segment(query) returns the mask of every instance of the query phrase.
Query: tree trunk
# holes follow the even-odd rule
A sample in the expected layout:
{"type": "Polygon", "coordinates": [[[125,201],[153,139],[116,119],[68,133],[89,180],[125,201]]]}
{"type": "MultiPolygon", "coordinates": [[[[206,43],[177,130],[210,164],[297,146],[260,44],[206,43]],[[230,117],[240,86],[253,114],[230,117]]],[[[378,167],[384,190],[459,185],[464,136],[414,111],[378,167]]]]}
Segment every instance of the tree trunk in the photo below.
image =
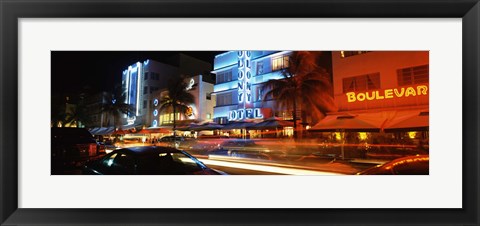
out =
{"type": "Polygon", "coordinates": [[[174,146],[176,143],[176,104],[175,102],[177,101],[174,101],[173,106],[173,128],[174,146]]]}
{"type": "Polygon", "coordinates": [[[297,131],[296,127],[297,129],[296,117],[297,113],[296,112],[296,101],[294,98],[293,103],[293,110],[292,114],[293,118],[293,136],[295,141],[296,141],[298,137],[297,136],[297,131]]]}

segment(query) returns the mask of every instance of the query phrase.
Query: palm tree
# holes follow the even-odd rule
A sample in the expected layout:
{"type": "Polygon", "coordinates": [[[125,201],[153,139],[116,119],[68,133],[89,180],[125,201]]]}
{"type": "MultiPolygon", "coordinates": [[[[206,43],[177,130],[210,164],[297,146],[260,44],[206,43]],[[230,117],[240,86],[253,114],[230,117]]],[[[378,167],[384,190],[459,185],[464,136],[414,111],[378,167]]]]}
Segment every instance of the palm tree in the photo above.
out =
{"type": "Polygon", "coordinates": [[[86,104],[87,94],[82,93],[80,94],[73,94],[68,96],[72,97],[73,95],[73,100],[68,97],[62,96],[57,95],[52,97],[51,116],[51,121],[52,127],[56,127],[61,126],[61,127],[68,126],[73,127],[71,126],[80,127],[83,125],[89,124],[91,121],[90,117],[87,111],[86,104]]]}
{"type": "Polygon", "coordinates": [[[173,131],[174,139],[175,141],[176,123],[176,116],[177,112],[182,114],[186,114],[187,110],[190,109],[188,105],[194,103],[194,97],[191,93],[187,91],[188,84],[185,81],[185,76],[172,77],[168,82],[167,94],[160,100],[160,111],[164,111],[172,109],[173,113],[173,131]]]}
{"type": "Polygon", "coordinates": [[[66,103],[63,96],[57,95],[52,95],[51,106],[51,126],[53,127],[57,127],[65,125],[66,113],[66,103]]]}
{"type": "Polygon", "coordinates": [[[129,104],[125,103],[126,95],[121,89],[117,88],[114,94],[108,92],[105,96],[106,100],[102,107],[101,112],[107,113],[108,116],[107,125],[110,123],[110,118],[113,118],[113,124],[115,128],[115,129],[120,128],[121,128],[121,119],[122,115],[127,114],[131,114],[135,113],[135,109],[134,106],[129,104]]]}
{"type": "Polygon", "coordinates": [[[297,130],[297,110],[300,109],[304,112],[312,112],[312,114],[325,114],[331,111],[336,111],[336,107],[332,96],[332,86],[330,81],[328,72],[324,69],[318,66],[316,62],[317,56],[314,52],[300,51],[291,53],[288,67],[281,71],[283,78],[278,80],[268,80],[263,87],[264,94],[263,101],[274,98],[277,106],[281,109],[292,109],[294,132],[294,138],[298,139],[297,130]]]}
{"type": "Polygon", "coordinates": [[[75,125],[76,127],[80,127],[86,125],[88,125],[91,121],[91,119],[89,115],[86,110],[85,104],[81,102],[80,102],[76,105],[72,105],[69,109],[69,110],[66,114],[66,116],[64,122],[65,125],[71,125],[69,126],[75,125]]]}

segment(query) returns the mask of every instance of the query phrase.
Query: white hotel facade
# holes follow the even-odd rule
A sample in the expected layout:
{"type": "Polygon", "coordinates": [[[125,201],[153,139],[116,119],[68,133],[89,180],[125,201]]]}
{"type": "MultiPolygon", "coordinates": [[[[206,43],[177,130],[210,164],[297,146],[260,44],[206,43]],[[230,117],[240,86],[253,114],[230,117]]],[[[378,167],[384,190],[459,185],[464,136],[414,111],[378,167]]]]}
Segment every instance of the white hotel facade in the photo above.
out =
{"type": "Polygon", "coordinates": [[[133,105],[135,109],[135,113],[124,117],[127,125],[142,125],[150,124],[151,120],[150,114],[154,98],[153,93],[159,90],[166,88],[166,81],[170,78],[178,74],[178,68],[173,66],[152,60],[147,60],[133,64],[123,71],[122,78],[122,85],[123,89],[126,93],[125,103],[133,105]]]}
{"type": "MultiPolygon", "coordinates": [[[[187,72],[194,73],[194,69],[203,68],[202,62],[198,63],[199,60],[189,57],[190,62],[194,62],[182,67],[178,67],[148,59],[142,62],[138,62],[130,66],[123,71],[122,80],[122,87],[127,97],[125,103],[133,105],[135,109],[134,113],[124,117],[126,127],[130,126],[161,127],[163,126],[168,127],[173,124],[173,113],[170,111],[160,112],[160,101],[167,93],[168,80],[173,77],[180,76],[181,72],[187,72]]],[[[182,121],[195,122],[199,122],[213,119],[213,107],[215,103],[212,96],[213,88],[213,80],[211,75],[204,75],[198,74],[193,76],[188,75],[185,82],[189,85],[188,90],[194,97],[195,101],[189,107],[189,111],[186,116],[182,115],[179,112],[176,117],[179,124],[182,121]]],[[[186,56],[180,56],[185,58],[186,56]]]]}
{"type": "Polygon", "coordinates": [[[235,121],[242,121],[252,119],[257,119],[268,118],[274,116],[279,116],[285,119],[289,118],[290,113],[284,109],[275,109],[274,100],[263,101],[262,85],[269,80],[283,78],[280,70],[289,66],[289,56],[292,51],[230,51],[215,56],[214,63],[214,69],[212,73],[216,74],[216,83],[214,87],[214,94],[216,97],[216,105],[214,108],[214,121],[221,124],[225,124],[235,121]]]}

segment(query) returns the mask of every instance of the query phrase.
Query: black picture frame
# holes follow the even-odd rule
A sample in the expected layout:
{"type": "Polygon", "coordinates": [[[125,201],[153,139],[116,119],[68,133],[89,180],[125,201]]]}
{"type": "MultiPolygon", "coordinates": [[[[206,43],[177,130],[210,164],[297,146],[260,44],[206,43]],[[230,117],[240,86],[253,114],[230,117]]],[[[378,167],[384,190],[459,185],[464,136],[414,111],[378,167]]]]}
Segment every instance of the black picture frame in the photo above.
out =
{"type": "MultiPolygon", "coordinates": [[[[479,48],[480,6],[477,0],[412,0],[408,1],[388,0],[285,0],[230,1],[224,0],[146,0],[142,1],[128,0],[111,1],[73,0],[0,0],[1,33],[0,90],[0,175],[0,219],[1,225],[161,225],[404,225],[479,225],[479,154],[479,110],[479,48]],[[463,100],[463,145],[462,149],[463,153],[463,208],[459,209],[28,209],[18,208],[17,202],[18,192],[18,91],[18,18],[62,18],[75,18],[174,17],[213,17],[217,18],[232,17],[267,18],[271,17],[300,18],[320,17],[371,18],[462,18],[463,72],[462,78],[463,100]]],[[[457,152],[462,150],[449,150],[457,152]]]]}

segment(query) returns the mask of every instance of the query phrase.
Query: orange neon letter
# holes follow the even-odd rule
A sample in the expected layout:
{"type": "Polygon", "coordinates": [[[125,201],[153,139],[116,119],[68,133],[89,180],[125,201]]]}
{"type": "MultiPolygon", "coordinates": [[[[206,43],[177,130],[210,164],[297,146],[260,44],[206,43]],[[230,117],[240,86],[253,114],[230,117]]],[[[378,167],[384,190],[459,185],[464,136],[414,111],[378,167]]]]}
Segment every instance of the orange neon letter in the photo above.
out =
{"type": "MultiPolygon", "coordinates": [[[[374,100],[376,95],[375,96],[375,92],[371,92],[372,94],[372,96],[369,96],[369,92],[366,92],[366,99],[369,100],[374,100]]],[[[377,93],[378,95],[378,90],[377,93]]]]}
{"type": "Polygon", "coordinates": [[[348,92],[347,94],[346,92],[348,102],[354,102],[356,101],[355,92],[348,92]]]}
{"type": "Polygon", "coordinates": [[[381,96],[379,93],[379,91],[376,91],[377,97],[377,99],[384,99],[384,96],[381,96]]]}
{"type": "Polygon", "coordinates": [[[360,101],[364,101],[366,97],[365,94],[366,93],[361,93],[357,94],[357,100],[360,101]]]}
{"type": "Polygon", "coordinates": [[[405,89],[403,88],[401,88],[401,92],[399,94],[398,89],[394,89],[394,92],[397,97],[402,97],[404,94],[405,89]]]}
{"type": "Polygon", "coordinates": [[[426,95],[427,95],[427,93],[428,87],[424,85],[419,85],[421,86],[417,86],[417,95],[423,95],[421,94],[426,95]]]}
{"type": "Polygon", "coordinates": [[[393,98],[393,90],[391,89],[386,89],[385,92],[385,99],[388,99],[393,98]]]}
{"type": "Polygon", "coordinates": [[[405,97],[407,97],[411,95],[413,96],[417,96],[416,95],[415,89],[411,87],[407,87],[406,91],[405,92],[405,97]]]}

